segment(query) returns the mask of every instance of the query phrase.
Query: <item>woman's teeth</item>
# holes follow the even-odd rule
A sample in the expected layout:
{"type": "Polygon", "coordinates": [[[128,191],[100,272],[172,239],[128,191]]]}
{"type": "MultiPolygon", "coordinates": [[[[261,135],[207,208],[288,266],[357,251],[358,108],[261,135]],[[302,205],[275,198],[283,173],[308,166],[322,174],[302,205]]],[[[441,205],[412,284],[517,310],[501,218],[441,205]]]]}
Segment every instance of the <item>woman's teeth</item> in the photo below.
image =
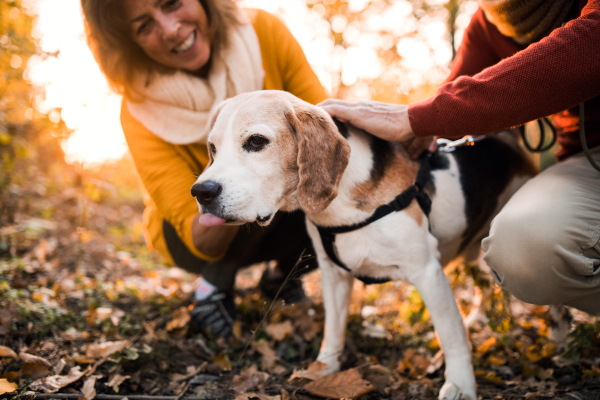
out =
{"type": "Polygon", "coordinates": [[[195,38],[196,34],[195,30],[181,45],[173,49],[173,52],[178,53],[183,53],[187,51],[191,48],[194,43],[195,38]]]}

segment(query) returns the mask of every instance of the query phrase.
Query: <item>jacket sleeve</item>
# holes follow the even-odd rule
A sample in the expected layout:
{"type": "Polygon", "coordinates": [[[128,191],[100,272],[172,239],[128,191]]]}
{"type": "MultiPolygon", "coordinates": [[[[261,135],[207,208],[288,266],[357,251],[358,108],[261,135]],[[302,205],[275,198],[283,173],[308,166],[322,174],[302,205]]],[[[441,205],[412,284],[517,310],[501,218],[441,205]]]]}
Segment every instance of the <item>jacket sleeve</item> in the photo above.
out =
{"type": "Polygon", "coordinates": [[[408,113],[412,129],[417,136],[428,136],[433,135],[456,138],[466,135],[482,135],[520,125],[526,122],[550,115],[575,106],[600,94],[600,0],[590,0],[583,9],[580,17],[553,31],[551,35],[473,76],[462,76],[441,86],[433,97],[410,105],[408,113]]]}
{"type": "MultiPolygon", "coordinates": [[[[133,118],[127,109],[126,102],[122,103],[121,122],[136,169],[144,187],[148,193],[158,214],[172,225],[189,250],[196,256],[202,259],[212,261],[221,257],[210,257],[199,251],[193,244],[191,232],[192,221],[198,212],[198,208],[190,192],[190,188],[195,182],[196,178],[203,170],[202,160],[197,160],[189,155],[189,148],[169,144],[150,132],[139,122],[133,118]]],[[[162,220],[153,225],[161,232],[148,232],[154,239],[154,245],[157,237],[162,237],[162,220]]],[[[167,249],[157,249],[163,254],[167,249]]]]}

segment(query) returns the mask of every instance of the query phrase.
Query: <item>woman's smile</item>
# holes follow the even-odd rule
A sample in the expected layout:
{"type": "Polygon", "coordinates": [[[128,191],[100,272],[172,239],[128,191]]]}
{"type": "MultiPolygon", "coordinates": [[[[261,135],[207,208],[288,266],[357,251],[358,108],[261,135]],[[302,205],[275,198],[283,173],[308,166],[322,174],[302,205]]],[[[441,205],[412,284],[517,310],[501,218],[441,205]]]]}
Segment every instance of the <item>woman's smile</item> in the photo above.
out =
{"type": "Polygon", "coordinates": [[[125,5],[125,11],[130,22],[133,39],[151,59],[165,66],[193,72],[197,71],[208,63],[211,53],[210,43],[208,37],[208,22],[206,12],[198,0],[129,0],[125,5]]]}

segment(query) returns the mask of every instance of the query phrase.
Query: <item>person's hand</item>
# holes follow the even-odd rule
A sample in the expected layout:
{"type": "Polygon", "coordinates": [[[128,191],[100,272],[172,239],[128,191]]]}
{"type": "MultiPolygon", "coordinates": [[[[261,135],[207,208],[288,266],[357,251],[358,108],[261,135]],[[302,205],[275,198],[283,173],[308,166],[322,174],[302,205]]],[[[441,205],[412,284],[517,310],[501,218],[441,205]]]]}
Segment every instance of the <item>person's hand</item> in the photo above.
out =
{"type": "Polygon", "coordinates": [[[432,153],[437,150],[437,137],[427,136],[429,137],[414,137],[403,142],[404,147],[408,154],[412,159],[417,159],[425,150],[432,153]]]}
{"type": "Polygon", "coordinates": [[[408,115],[408,106],[404,105],[397,105],[374,101],[360,101],[352,103],[341,100],[333,99],[329,99],[317,105],[321,107],[333,117],[343,120],[380,138],[389,141],[395,141],[404,142],[415,137],[410,126],[408,115]]]}

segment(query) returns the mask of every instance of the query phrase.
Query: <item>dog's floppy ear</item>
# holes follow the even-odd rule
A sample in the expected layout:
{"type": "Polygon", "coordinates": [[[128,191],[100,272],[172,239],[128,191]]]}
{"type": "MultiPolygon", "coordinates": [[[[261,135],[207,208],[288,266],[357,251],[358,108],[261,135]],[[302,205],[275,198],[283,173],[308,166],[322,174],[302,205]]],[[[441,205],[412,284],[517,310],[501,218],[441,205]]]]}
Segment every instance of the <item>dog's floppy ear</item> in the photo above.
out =
{"type": "Polygon", "coordinates": [[[297,192],[297,197],[301,208],[308,213],[314,214],[324,211],[338,194],[338,187],[343,173],[348,163],[350,154],[350,147],[345,139],[339,132],[331,117],[323,110],[315,106],[299,101],[286,111],[286,117],[294,131],[298,142],[298,150],[297,161],[299,169],[299,182],[297,192]]]}

